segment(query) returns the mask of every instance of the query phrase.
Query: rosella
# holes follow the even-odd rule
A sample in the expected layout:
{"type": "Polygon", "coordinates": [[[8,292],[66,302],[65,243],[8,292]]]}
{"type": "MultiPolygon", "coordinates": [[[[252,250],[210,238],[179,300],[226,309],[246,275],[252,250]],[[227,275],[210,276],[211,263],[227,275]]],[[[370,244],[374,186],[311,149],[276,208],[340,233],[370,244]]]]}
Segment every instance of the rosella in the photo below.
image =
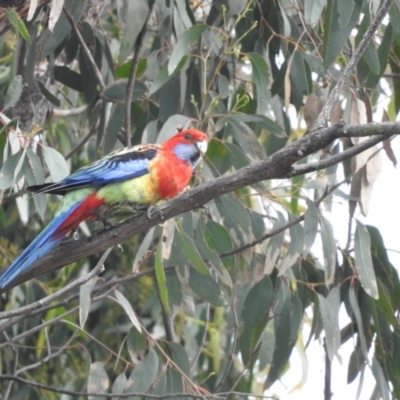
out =
{"type": "Polygon", "coordinates": [[[69,234],[78,227],[81,222],[87,220],[103,220],[112,207],[120,203],[134,204],[143,207],[152,205],[162,200],[171,199],[181,192],[187,185],[195,168],[207,150],[208,138],[206,134],[194,129],[188,129],[180,132],[162,144],[146,144],[118,150],[99,160],[78,170],[61,181],[56,183],[49,183],[28,187],[29,190],[38,193],[51,193],[65,196],[62,201],[53,219],[47,226],[0,277],[0,289],[10,285],[20,274],[28,269],[34,262],[48,253],[69,234]]]}

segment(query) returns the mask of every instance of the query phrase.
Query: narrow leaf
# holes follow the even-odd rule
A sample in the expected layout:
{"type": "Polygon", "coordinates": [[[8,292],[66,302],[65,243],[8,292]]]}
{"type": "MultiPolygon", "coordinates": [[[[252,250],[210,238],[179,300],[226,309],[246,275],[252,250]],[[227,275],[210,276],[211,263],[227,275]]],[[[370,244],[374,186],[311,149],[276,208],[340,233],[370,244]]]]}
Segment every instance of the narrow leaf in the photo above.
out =
{"type": "Polygon", "coordinates": [[[156,251],[155,262],[155,269],[156,281],[160,297],[161,302],[165,312],[169,315],[173,314],[172,313],[169,304],[167,285],[166,281],[166,277],[164,269],[162,253],[162,241],[160,241],[156,251]]]}
{"type": "Polygon", "coordinates": [[[23,21],[16,10],[17,9],[11,8],[6,8],[6,16],[11,25],[14,26],[24,40],[30,43],[31,39],[27,29],[23,21]]]}
{"type": "Polygon", "coordinates": [[[360,279],[361,284],[366,292],[375,299],[379,299],[379,295],[371,254],[371,240],[367,229],[360,221],[356,220],[356,229],[354,241],[355,262],[355,266],[360,279]]]}
{"type": "Polygon", "coordinates": [[[157,376],[159,364],[159,360],[157,354],[151,347],[149,352],[139,363],[135,368],[132,373],[129,379],[132,383],[125,393],[131,393],[135,392],[139,393],[143,393],[148,391],[155,380],[157,376]]]}
{"type": "Polygon", "coordinates": [[[133,263],[132,272],[137,272],[139,265],[139,264],[149,249],[152,243],[154,232],[155,227],[151,227],[153,228],[150,228],[142,242],[139,247],[139,248],[136,253],[135,258],[133,263]]]}
{"type": "Polygon", "coordinates": [[[104,362],[95,362],[90,365],[90,369],[87,387],[87,391],[89,395],[88,398],[90,400],[94,400],[98,398],[96,397],[90,396],[90,393],[106,393],[109,386],[109,379],[104,366],[104,362]]]}
{"type": "Polygon", "coordinates": [[[182,252],[189,263],[195,267],[197,271],[206,276],[210,276],[210,273],[206,265],[201,257],[192,240],[183,232],[177,231],[176,236],[180,247],[182,252]]]}
{"type": "Polygon", "coordinates": [[[210,276],[204,275],[193,268],[190,269],[189,285],[192,290],[201,298],[207,301],[213,305],[217,307],[224,306],[225,302],[222,296],[220,285],[210,276]]]}
{"type": "Polygon", "coordinates": [[[83,328],[87,319],[88,315],[90,311],[91,301],[91,294],[92,290],[96,283],[99,277],[94,277],[80,287],[79,300],[79,319],[80,327],[83,328]]]}
{"type": "Polygon", "coordinates": [[[20,75],[16,75],[12,80],[7,90],[5,98],[4,109],[7,109],[13,106],[19,99],[21,95],[22,91],[22,76],[20,75]]]}
{"type": "Polygon", "coordinates": [[[321,227],[321,234],[323,250],[324,259],[325,277],[325,283],[328,288],[333,282],[335,273],[336,259],[336,244],[333,229],[331,224],[325,217],[321,215],[320,217],[321,227]]]}
{"type": "Polygon", "coordinates": [[[253,76],[253,80],[256,90],[257,107],[256,114],[262,115],[266,115],[269,107],[269,103],[271,96],[269,89],[269,69],[267,64],[263,57],[256,53],[247,53],[248,56],[251,62],[252,66],[253,76]]]}
{"type": "Polygon", "coordinates": [[[329,359],[332,361],[334,357],[337,353],[340,346],[340,333],[338,315],[339,317],[340,297],[340,291],[338,287],[334,287],[329,293],[327,298],[317,293],[319,302],[322,321],[325,333],[326,342],[329,359]]]}
{"type": "Polygon", "coordinates": [[[63,179],[69,174],[69,168],[67,163],[62,155],[56,150],[50,147],[46,146],[42,146],[44,159],[50,173],[52,180],[55,182],[61,181],[63,179]]]}
{"type": "Polygon", "coordinates": [[[318,211],[314,203],[310,199],[306,198],[307,207],[307,211],[304,217],[304,233],[303,254],[302,252],[303,257],[307,257],[314,242],[317,234],[318,228],[318,211]]]}
{"type": "Polygon", "coordinates": [[[140,324],[132,307],[130,303],[122,293],[116,289],[114,291],[117,299],[120,304],[124,309],[132,323],[135,328],[140,332],[142,332],[142,330],[140,324]]]}
{"type": "Polygon", "coordinates": [[[264,278],[253,286],[246,297],[241,315],[241,319],[243,322],[243,331],[240,338],[240,348],[244,363],[247,365],[254,351],[258,345],[261,336],[267,324],[269,316],[272,299],[273,289],[272,284],[268,276],[265,276],[264,278]]]}
{"type": "Polygon", "coordinates": [[[168,65],[168,74],[171,75],[176,69],[183,57],[189,55],[191,49],[191,45],[198,40],[203,32],[209,28],[207,25],[200,24],[193,26],[189,29],[181,36],[179,37],[178,41],[175,46],[170,58],[168,65]]]}

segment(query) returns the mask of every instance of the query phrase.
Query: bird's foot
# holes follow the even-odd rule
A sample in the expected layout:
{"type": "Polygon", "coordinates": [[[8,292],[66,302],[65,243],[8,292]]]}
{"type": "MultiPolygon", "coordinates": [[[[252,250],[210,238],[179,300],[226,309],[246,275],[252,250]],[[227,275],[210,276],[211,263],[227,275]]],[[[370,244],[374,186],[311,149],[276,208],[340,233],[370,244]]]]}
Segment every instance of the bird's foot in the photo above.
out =
{"type": "Polygon", "coordinates": [[[157,216],[155,216],[156,212],[158,212],[162,220],[163,218],[164,220],[164,215],[162,211],[155,206],[154,205],[150,205],[147,209],[147,216],[149,219],[153,219],[157,216]]]}
{"type": "Polygon", "coordinates": [[[113,228],[114,226],[109,220],[105,219],[101,219],[100,221],[101,221],[104,227],[104,230],[107,230],[113,228]]]}

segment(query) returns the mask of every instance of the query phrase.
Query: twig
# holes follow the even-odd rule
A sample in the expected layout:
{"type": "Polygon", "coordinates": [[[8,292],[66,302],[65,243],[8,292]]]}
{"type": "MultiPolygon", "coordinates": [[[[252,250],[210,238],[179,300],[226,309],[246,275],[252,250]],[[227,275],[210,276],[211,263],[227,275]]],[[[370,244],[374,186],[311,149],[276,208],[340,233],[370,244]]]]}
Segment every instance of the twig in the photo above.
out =
{"type": "Polygon", "coordinates": [[[88,106],[84,105],[79,107],[71,109],[53,109],[52,112],[52,118],[66,118],[73,117],[79,115],[83,113],[87,110],[88,106]]]}
{"type": "MultiPolygon", "coordinates": [[[[21,383],[56,393],[65,394],[76,397],[81,396],[85,398],[89,395],[91,397],[112,398],[124,398],[143,397],[151,399],[160,399],[179,398],[179,397],[195,399],[201,399],[205,398],[210,399],[220,399],[222,400],[226,398],[219,395],[198,395],[190,393],[180,393],[157,395],[149,393],[138,393],[134,392],[130,393],[93,393],[81,392],[64,389],[57,388],[52,386],[46,385],[25,379],[18,376],[3,374],[0,375],[0,380],[10,380],[17,381],[21,383]]],[[[246,394],[246,396],[254,396],[250,394],[246,394]]],[[[267,398],[266,396],[261,398],[267,398]]]]}
{"type": "Polygon", "coordinates": [[[13,310],[4,312],[0,312],[0,319],[4,319],[13,317],[28,313],[37,309],[42,308],[58,298],[61,297],[75,288],[85,283],[89,280],[96,276],[102,271],[104,267],[103,263],[111,252],[112,248],[108,248],[105,252],[93,270],[86,275],[77,279],[58,291],[38,301],[23,307],[13,310]]]}
{"type": "Polygon", "coordinates": [[[19,375],[29,370],[39,367],[44,364],[59,356],[71,343],[77,336],[76,332],[74,332],[65,344],[61,347],[55,352],[45,357],[41,360],[33,364],[28,365],[16,371],[15,375],[19,375]]]}
{"type": "Polygon", "coordinates": [[[126,94],[125,105],[125,124],[126,144],[128,147],[131,146],[131,105],[138,63],[140,53],[145,35],[147,32],[147,26],[148,22],[153,10],[155,0],[148,0],[148,4],[149,10],[144,24],[142,29],[139,34],[136,41],[134,54],[132,59],[132,63],[128,79],[126,94]]]}
{"type": "Polygon", "coordinates": [[[54,324],[66,317],[72,314],[79,309],[79,306],[77,306],[67,311],[60,315],[59,315],[51,320],[44,322],[43,323],[32,328],[27,331],[25,331],[22,333],[11,338],[6,342],[0,343],[0,349],[18,341],[19,340],[29,336],[33,333],[34,333],[41,330],[41,329],[54,324]]]}
{"type": "Polygon", "coordinates": [[[93,70],[95,76],[100,87],[102,92],[106,86],[100,71],[99,70],[92,55],[85,42],[76,24],[74,19],[65,7],[63,7],[63,11],[67,18],[78,39],[81,46],[93,70]]]}
{"type": "Polygon", "coordinates": [[[313,172],[318,170],[327,168],[340,162],[350,158],[356,155],[361,153],[366,150],[387,139],[393,134],[390,133],[388,134],[384,134],[372,137],[371,138],[352,147],[340,153],[319,161],[317,162],[300,165],[294,165],[292,171],[287,175],[288,179],[290,177],[302,175],[306,173],[313,172]]]}
{"type": "Polygon", "coordinates": [[[331,362],[329,358],[328,352],[326,344],[326,341],[324,341],[325,357],[325,371],[324,384],[325,382],[324,389],[324,400],[331,400],[332,398],[331,382],[332,374],[332,366],[331,362]]]}
{"type": "MultiPolygon", "coordinates": [[[[289,222],[285,225],[275,230],[270,232],[255,240],[242,246],[236,248],[232,250],[218,254],[221,258],[229,256],[237,253],[252,247],[264,241],[269,238],[274,236],[282,232],[303,221],[305,217],[305,213],[303,215],[289,222]]],[[[332,193],[339,187],[347,181],[344,180],[340,182],[327,189],[323,195],[315,202],[316,207],[318,207],[324,199],[332,193]]]]}
{"type": "MultiPolygon", "coordinates": [[[[124,277],[115,279],[115,278],[107,282],[92,289],[91,295],[101,292],[108,289],[112,289],[121,285],[132,281],[140,278],[146,275],[150,275],[154,273],[154,267],[147,270],[139,273],[132,273],[124,277]]],[[[43,313],[47,312],[48,310],[60,307],[64,307],[79,297],[79,293],[75,293],[64,300],[57,303],[49,304],[48,306],[38,309],[34,311],[28,311],[30,317],[43,313]]],[[[4,331],[12,326],[16,324],[25,318],[27,312],[23,312],[19,317],[15,317],[8,321],[4,324],[0,326],[0,332],[4,331]]],[[[92,303],[103,299],[107,294],[100,296],[92,298],[92,303]]],[[[172,266],[170,267],[165,267],[165,270],[176,268],[172,266]]]]}
{"type": "Polygon", "coordinates": [[[67,160],[70,158],[88,141],[96,130],[96,127],[92,127],[86,135],[65,155],[65,159],[67,160]]]}
{"type": "MultiPolygon", "coordinates": [[[[14,345],[10,345],[11,350],[14,354],[13,365],[13,374],[16,375],[17,375],[17,370],[19,355],[18,349],[14,345]]],[[[4,394],[3,400],[8,400],[9,396],[10,396],[13,383],[13,381],[10,381],[7,386],[6,390],[4,394]]],[[[9,337],[6,332],[4,332],[4,336],[5,336],[8,341],[9,339],[9,337]]]]}
{"type": "MultiPolygon", "coordinates": [[[[350,59],[333,90],[330,94],[317,119],[314,125],[314,130],[322,127],[327,126],[332,108],[337,101],[344,86],[349,79],[352,73],[368,46],[372,39],[375,32],[387,14],[389,8],[393,0],[385,0],[383,4],[371,24],[368,28],[358,46],[350,59]]],[[[397,1],[399,4],[399,0],[395,0],[397,1]]]]}
{"type": "Polygon", "coordinates": [[[206,344],[206,342],[208,331],[210,312],[210,303],[207,302],[206,306],[206,310],[205,321],[203,337],[202,338],[198,349],[190,365],[191,374],[193,374],[195,370],[196,364],[196,363],[202,352],[206,344]]]}

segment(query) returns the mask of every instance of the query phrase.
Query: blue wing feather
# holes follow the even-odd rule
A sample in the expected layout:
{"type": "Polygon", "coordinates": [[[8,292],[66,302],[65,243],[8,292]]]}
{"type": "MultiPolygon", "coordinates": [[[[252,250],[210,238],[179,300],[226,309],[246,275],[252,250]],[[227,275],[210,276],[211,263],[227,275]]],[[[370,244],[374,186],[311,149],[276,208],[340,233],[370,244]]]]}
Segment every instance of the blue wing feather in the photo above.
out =
{"type": "Polygon", "coordinates": [[[67,191],[90,186],[103,186],[110,183],[113,183],[139,177],[148,173],[148,166],[150,162],[156,155],[159,147],[156,145],[139,146],[118,150],[101,159],[78,170],[60,182],[41,185],[29,186],[28,190],[38,193],[51,193],[64,195],[67,191]]]}
{"type": "Polygon", "coordinates": [[[0,289],[4,288],[10,284],[21,274],[25,271],[37,260],[45,255],[65,237],[54,237],[54,233],[71,214],[81,205],[82,201],[77,203],[66,211],[57,215],[31,243],[16,259],[4,273],[0,277],[0,289]]]}

